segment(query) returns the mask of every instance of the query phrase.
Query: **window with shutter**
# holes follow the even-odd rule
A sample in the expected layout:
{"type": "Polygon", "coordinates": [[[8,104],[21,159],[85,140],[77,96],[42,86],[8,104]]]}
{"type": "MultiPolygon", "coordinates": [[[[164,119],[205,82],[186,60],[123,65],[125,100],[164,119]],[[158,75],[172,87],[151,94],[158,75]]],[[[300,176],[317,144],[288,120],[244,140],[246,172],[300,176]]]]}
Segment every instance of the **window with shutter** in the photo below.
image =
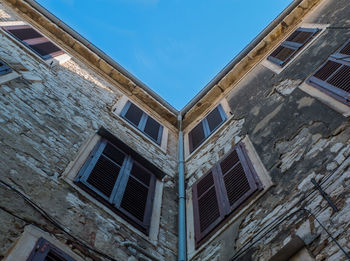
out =
{"type": "Polygon", "coordinates": [[[220,103],[216,108],[209,113],[205,118],[190,131],[188,135],[189,137],[189,147],[190,153],[191,153],[204,142],[206,138],[208,138],[226,119],[226,115],[220,103]]]}
{"type": "Polygon", "coordinates": [[[61,49],[54,44],[45,37],[31,27],[27,25],[19,25],[17,26],[5,26],[1,28],[13,36],[27,46],[41,57],[46,60],[65,53],[61,49]]]}
{"type": "Polygon", "coordinates": [[[195,235],[196,246],[198,246],[203,240],[213,229],[247,200],[251,196],[257,191],[262,189],[262,185],[257,176],[252,166],[242,143],[240,143],[220,161],[214,165],[212,169],[192,186],[192,193],[194,217],[195,235]]]}
{"type": "Polygon", "coordinates": [[[74,259],[51,243],[43,238],[39,238],[33,250],[27,260],[28,261],[75,261],[75,259],[74,259]]]}
{"type": "Polygon", "coordinates": [[[312,76],[308,78],[307,83],[311,84],[311,85],[316,87],[330,95],[336,99],[350,106],[350,39],[335,53],[329,57],[325,63],[321,65],[312,76]]]}
{"type": "Polygon", "coordinates": [[[269,55],[267,59],[272,62],[282,67],[291,60],[291,58],[303,48],[320,30],[316,28],[299,28],[291,34],[288,38],[269,55]]]}
{"type": "Polygon", "coordinates": [[[129,101],[125,104],[125,105],[121,112],[121,116],[129,122],[134,126],[147,135],[147,136],[158,144],[161,144],[161,142],[163,131],[163,126],[147,114],[134,104],[129,101]]]}
{"type": "Polygon", "coordinates": [[[3,75],[7,74],[11,72],[12,72],[12,70],[7,64],[0,60],[0,76],[3,75]]]}
{"type": "Polygon", "coordinates": [[[154,174],[137,161],[130,155],[111,143],[107,139],[102,139],[95,147],[90,156],[81,169],[75,181],[81,187],[89,193],[97,198],[121,215],[136,227],[147,235],[149,231],[151,214],[152,210],[156,179],[154,174]]]}

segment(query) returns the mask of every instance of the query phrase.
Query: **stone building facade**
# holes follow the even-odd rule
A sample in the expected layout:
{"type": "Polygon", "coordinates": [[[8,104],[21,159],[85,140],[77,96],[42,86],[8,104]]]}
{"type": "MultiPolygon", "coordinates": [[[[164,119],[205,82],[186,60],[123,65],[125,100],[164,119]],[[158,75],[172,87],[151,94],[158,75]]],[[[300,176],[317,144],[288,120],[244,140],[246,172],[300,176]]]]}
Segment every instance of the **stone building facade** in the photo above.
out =
{"type": "Polygon", "coordinates": [[[350,4],[348,0],[296,0],[262,32],[236,57],[181,111],[177,111],[98,49],[32,0],[1,0],[0,5],[0,60],[0,167],[0,260],[41,260],[47,256],[55,260],[182,260],[178,248],[182,238],[186,239],[186,260],[348,260],[350,253],[350,199],[350,131],[348,118],[350,114],[350,4]],[[182,198],[178,179],[184,162],[185,220],[178,218],[182,198]],[[178,228],[185,223],[186,235],[178,228]]]}

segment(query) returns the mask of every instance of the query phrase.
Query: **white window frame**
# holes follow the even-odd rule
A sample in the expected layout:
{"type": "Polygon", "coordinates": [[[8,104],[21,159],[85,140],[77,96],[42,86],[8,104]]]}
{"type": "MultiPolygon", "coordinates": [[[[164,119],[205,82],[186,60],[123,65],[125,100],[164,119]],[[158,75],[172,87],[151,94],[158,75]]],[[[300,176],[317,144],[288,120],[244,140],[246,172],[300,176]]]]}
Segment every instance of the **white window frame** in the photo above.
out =
{"type": "Polygon", "coordinates": [[[248,200],[250,201],[237,211],[229,218],[225,220],[219,229],[215,229],[213,233],[205,239],[197,249],[194,247],[196,246],[195,239],[193,210],[192,193],[192,186],[188,186],[186,193],[186,207],[187,241],[187,245],[189,260],[195,256],[204,249],[217,237],[222,233],[232,224],[240,217],[250,208],[254,205],[256,201],[266,193],[273,185],[271,178],[266,169],[261,161],[248,136],[247,136],[241,140],[245,146],[246,151],[249,159],[252,164],[255,171],[258,177],[262,184],[263,189],[253,198],[248,200]]]}
{"type": "Polygon", "coordinates": [[[143,233],[128,222],[109,208],[81,188],[74,182],[80,170],[83,166],[91,153],[95,147],[100,141],[102,137],[96,133],[85,142],[81,147],[76,158],[70,163],[62,175],[62,179],[71,186],[78,192],[88,199],[97,207],[110,214],[117,222],[122,224],[133,232],[144,238],[155,246],[158,242],[159,227],[160,225],[161,209],[163,189],[163,182],[156,178],[151,220],[149,232],[148,236],[143,233]]]}
{"type": "Polygon", "coordinates": [[[304,23],[300,23],[287,35],[272,48],[272,49],[263,59],[261,63],[263,66],[269,69],[277,74],[279,74],[299,57],[302,53],[308,49],[310,45],[320,37],[329,25],[330,24],[322,24],[304,23]],[[273,51],[274,51],[293,33],[300,27],[313,29],[317,28],[321,30],[304,46],[282,67],[267,59],[273,51]]]}
{"type": "Polygon", "coordinates": [[[158,117],[151,113],[143,107],[131,100],[125,95],[123,95],[113,107],[112,110],[113,115],[117,116],[117,118],[123,121],[129,127],[135,132],[143,136],[141,137],[145,137],[164,153],[168,152],[167,151],[167,146],[169,131],[169,129],[160,121],[158,117]],[[123,109],[128,102],[130,102],[134,104],[138,107],[144,112],[156,120],[162,125],[163,129],[163,131],[160,143],[160,145],[143,132],[128,121],[122,116],[121,115],[123,109]]]}

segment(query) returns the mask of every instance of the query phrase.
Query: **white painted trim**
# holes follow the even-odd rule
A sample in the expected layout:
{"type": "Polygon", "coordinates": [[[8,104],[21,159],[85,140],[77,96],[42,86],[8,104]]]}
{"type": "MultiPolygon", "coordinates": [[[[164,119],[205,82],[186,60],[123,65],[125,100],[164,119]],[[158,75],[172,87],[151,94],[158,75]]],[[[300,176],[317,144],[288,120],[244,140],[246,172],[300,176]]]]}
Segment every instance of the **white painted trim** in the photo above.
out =
{"type": "Polygon", "coordinates": [[[162,198],[163,187],[164,183],[160,180],[156,179],[155,191],[154,198],[149,235],[147,236],[140,231],[109,208],[97,200],[74,183],[74,179],[94,148],[101,138],[98,134],[95,134],[87,140],[81,147],[79,150],[76,158],[68,164],[68,166],[62,175],[61,179],[72,187],[79,193],[90,200],[95,206],[104,211],[114,218],[117,222],[122,224],[128,229],[142,237],[153,245],[157,246],[158,240],[159,228],[161,212],[162,198]]]}
{"type": "Polygon", "coordinates": [[[125,95],[123,95],[112,108],[112,112],[114,116],[117,116],[117,118],[123,121],[130,129],[146,138],[153,144],[154,144],[156,148],[159,148],[165,155],[167,152],[167,146],[168,140],[169,130],[159,118],[148,110],[131,100],[125,95]],[[122,117],[120,115],[125,105],[129,100],[131,102],[140,108],[141,110],[145,112],[150,116],[154,118],[163,126],[163,130],[161,142],[160,144],[157,143],[146,135],[140,130],[131,124],[126,120],[122,117]]]}
{"type": "Polygon", "coordinates": [[[5,256],[4,261],[12,261],[27,260],[27,259],[34,248],[38,239],[42,237],[73,258],[78,261],[83,261],[83,259],[75,253],[66,245],[59,241],[48,233],[43,231],[36,227],[32,225],[27,225],[24,229],[24,231],[20,238],[16,242],[15,244],[9,251],[5,256]]]}
{"type": "Polygon", "coordinates": [[[303,23],[303,22],[299,24],[286,36],[273,48],[271,52],[270,52],[265,56],[261,62],[262,63],[260,64],[278,74],[280,73],[286,68],[306,50],[307,50],[310,45],[319,38],[329,25],[330,24],[323,24],[303,23]],[[306,45],[302,47],[302,49],[295,54],[289,62],[282,67],[266,59],[282,42],[283,42],[297,29],[300,27],[309,28],[317,28],[322,30],[316,34],[306,45]]]}
{"type": "Polygon", "coordinates": [[[273,186],[273,184],[269,174],[261,161],[248,136],[247,136],[241,140],[245,146],[249,158],[262,184],[263,190],[259,193],[252,199],[248,199],[251,201],[246,205],[237,211],[238,212],[229,219],[225,220],[223,225],[200,246],[197,250],[195,249],[194,228],[193,208],[192,199],[192,187],[188,188],[186,192],[186,210],[187,214],[186,218],[187,224],[187,244],[189,261],[203,250],[214,240],[221,234],[232,224],[249,210],[255,203],[261,197],[273,186]]]}
{"type": "Polygon", "coordinates": [[[300,89],[328,106],[341,114],[345,117],[349,117],[350,115],[350,107],[343,103],[337,100],[331,96],[315,87],[310,85],[305,82],[304,82],[299,86],[299,90],[300,89]]]}
{"type": "Polygon", "coordinates": [[[3,75],[0,76],[0,84],[3,84],[14,79],[19,77],[20,76],[17,72],[13,71],[7,74],[3,75]]]}

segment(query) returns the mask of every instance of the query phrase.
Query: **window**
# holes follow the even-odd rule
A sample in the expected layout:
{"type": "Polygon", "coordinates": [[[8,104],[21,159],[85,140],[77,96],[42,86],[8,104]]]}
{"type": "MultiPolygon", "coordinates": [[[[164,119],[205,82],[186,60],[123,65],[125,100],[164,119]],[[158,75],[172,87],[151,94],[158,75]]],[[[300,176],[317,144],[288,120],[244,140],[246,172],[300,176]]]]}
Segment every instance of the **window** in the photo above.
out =
{"type": "Polygon", "coordinates": [[[155,175],[150,171],[145,162],[138,160],[124,149],[112,143],[108,140],[103,138],[95,147],[90,156],[81,169],[75,181],[79,186],[102,202],[127,220],[144,233],[148,235],[149,231],[156,179],[155,175]]]}
{"type": "Polygon", "coordinates": [[[308,78],[307,83],[313,86],[318,88],[322,91],[330,95],[336,99],[346,104],[346,105],[350,105],[350,39],[335,53],[329,57],[325,63],[321,65],[312,76],[308,78]]]}
{"type": "Polygon", "coordinates": [[[248,157],[243,143],[240,143],[220,161],[213,166],[213,168],[192,186],[192,194],[194,217],[194,222],[195,240],[196,246],[222,221],[245,201],[257,191],[262,190],[262,185],[248,157]]]}
{"type": "Polygon", "coordinates": [[[161,144],[163,130],[163,126],[160,124],[155,120],[144,112],[138,107],[129,101],[125,104],[125,105],[121,112],[121,116],[141,131],[158,144],[161,144]]]}
{"type": "Polygon", "coordinates": [[[45,60],[65,53],[58,47],[41,34],[28,25],[17,25],[15,26],[5,26],[1,28],[6,31],[32,50],[45,60]]]}
{"type": "Polygon", "coordinates": [[[216,108],[212,111],[197,125],[189,132],[189,148],[191,154],[199,145],[203,143],[205,139],[209,136],[226,120],[226,115],[220,103],[216,108]]]}
{"type": "Polygon", "coordinates": [[[75,261],[75,259],[74,259],[52,244],[48,241],[41,237],[37,242],[33,250],[27,260],[28,261],[43,261],[47,260],[54,261],[75,261]]]}
{"type": "Polygon", "coordinates": [[[316,28],[299,28],[291,34],[288,38],[269,55],[267,59],[272,62],[282,67],[289,62],[291,58],[303,48],[320,30],[316,28]]]}
{"type": "Polygon", "coordinates": [[[0,76],[3,75],[7,74],[11,72],[12,72],[12,70],[7,64],[0,60],[0,76]]]}

